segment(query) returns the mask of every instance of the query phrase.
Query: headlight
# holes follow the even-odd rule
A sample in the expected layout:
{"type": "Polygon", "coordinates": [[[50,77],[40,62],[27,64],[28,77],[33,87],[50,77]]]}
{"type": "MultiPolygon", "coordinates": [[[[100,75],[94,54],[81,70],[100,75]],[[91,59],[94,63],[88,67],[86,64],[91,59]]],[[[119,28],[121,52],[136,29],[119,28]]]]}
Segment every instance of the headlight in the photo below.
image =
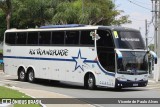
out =
{"type": "Polygon", "coordinates": [[[144,76],[143,80],[146,81],[148,80],[148,75],[144,75],[144,76]]]}
{"type": "Polygon", "coordinates": [[[123,76],[119,77],[116,78],[120,81],[127,81],[127,79],[123,76]]]}

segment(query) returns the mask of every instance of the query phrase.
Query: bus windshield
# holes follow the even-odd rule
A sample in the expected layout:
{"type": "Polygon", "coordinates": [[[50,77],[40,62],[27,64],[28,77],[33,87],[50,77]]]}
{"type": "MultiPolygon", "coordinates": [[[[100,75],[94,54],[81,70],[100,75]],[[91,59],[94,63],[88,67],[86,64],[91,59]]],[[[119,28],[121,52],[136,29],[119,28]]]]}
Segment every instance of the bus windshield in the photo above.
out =
{"type": "Polygon", "coordinates": [[[118,63],[118,73],[129,74],[146,74],[147,72],[148,67],[147,62],[148,62],[147,59],[147,53],[145,52],[136,52],[124,51],[122,52],[121,52],[123,57],[122,62],[123,63],[118,63]]]}
{"type": "Polygon", "coordinates": [[[113,31],[115,42],[117,48],[126,49],[145,49],[145,47],[144,42],[140,33],[141,32],[135,31],[113,31]]]}

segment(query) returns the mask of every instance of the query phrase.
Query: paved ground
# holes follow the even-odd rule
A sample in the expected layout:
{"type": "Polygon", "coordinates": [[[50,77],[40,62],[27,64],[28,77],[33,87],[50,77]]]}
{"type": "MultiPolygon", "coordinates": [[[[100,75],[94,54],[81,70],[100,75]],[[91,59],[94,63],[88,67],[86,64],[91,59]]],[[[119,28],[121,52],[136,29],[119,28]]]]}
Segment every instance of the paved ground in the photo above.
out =
{"type": "MultiPolygon", "coordinates": [[[[15,87],[10,87],[13,89],[18,90],[23,93],[27,93],[26,94],[31,96],[35,98],[72,98],[70,96],[64,95],[58,93],[41,90],[33,89],[27,89],[15,87]]],[[[79,102],[79,104],[66,104],[68,105],[64,104],[53,104],[55,105],[51,104],[46,104],[43,106],[50,107],[54,107],[52,106],[57,107],[73,107],[71,106],[76,107],[94,107],[92,105],[88,104],[80,104],[83,103],[83,102],[79,100],[73,99],[75,102],[79,102]]]]}
{"type": "MultiPolygon", "coordinates": [[[[156,83],[152,80],[150,80],[148,85],[147,87],[127,88],[123,89],[120,91],[116,91],[112,89],[100,89],[102,88],[93,91],[87,90],[82,87],[69,85],[67,84],[62,83],[58,84],[48,83],[47,81],[43,81],[32,84],[27,82],[23,82],[17,81],[17,77],[12,76],[1,73],[0,78],[0,84],[10,84],[11,86],[15,86],[13,88],[29,94],[38,98],[38,97],[51,98],[67,98],[65,97],[69,98],[71,96],[77,98],[159,98],[160,96],[160,82],[156,83]],[[62,94],[57,94],[60,93],[62,94]]],[[[116,107],[114,106],[121,107],[127,106],[132,107],[140,107],[143,105],[118,105],[112,104],[108,105],[100,104],[99,105],[95,105],[93,106],[103,107],[101,106],[108,107],[116,107]]],[[[90,105],[85,105],[82,104],[78,105],[47,105],[48,107],[51,106],[51,107],[56,106],[65,106],[63,107],[70,106],[92,106],[90,105]]],[[[157,107],[159,107],[159,105],[144,105],[142,106],[148,107],[152,106],[157,107]]]]}
{"type": "MultiPolygon", "coordinates": [[[[5,86],[9,88],[16,89],[14,90],[19,90],[19,91],[28,95],[34,98],[72,98],[72,97],[65,95],[53,92],[41,90],[28,88],[27,89],[25,88],[21,88],[13,86],[10,86],[10,81],[6,82],[8,81],[3,82],[5,81],[0,81],[0,86],[5,86]]],[[[87,104],[81,104],[81,103],[85,103],[79,100],[74,99],[72,100],[76,100],[74,101],[79,103],[80,104],[66,104],[68,105],[64,104],[53,104],[55,105],[51,104],[47,104],[43,105],[42,103],[42,106],[47,107],[93,107],[93,105],[87,104]]],[[[0,69],[0,75],[4,75],[4,74],[0,69]]]]}

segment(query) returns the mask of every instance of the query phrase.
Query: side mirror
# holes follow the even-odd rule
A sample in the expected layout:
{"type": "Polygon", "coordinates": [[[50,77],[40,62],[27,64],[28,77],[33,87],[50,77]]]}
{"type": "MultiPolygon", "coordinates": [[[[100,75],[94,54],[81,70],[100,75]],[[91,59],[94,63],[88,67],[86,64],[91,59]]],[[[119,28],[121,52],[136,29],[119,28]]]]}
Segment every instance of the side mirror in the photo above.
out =
{"type": "Polygon", "coordinates": [[[115,50],[115,51],[117,58],[117,63],[119,65],[117,65],[119,69],[120,65],[121,63],[122,65],[122,54],[119,50],[115,50]]]}
{"type": "Polygon", "coordinates": [[[157,64],[157,56],[155,52],[151,51],[148,52],[153,56],[154,60],[154,63],[157,64]]]}

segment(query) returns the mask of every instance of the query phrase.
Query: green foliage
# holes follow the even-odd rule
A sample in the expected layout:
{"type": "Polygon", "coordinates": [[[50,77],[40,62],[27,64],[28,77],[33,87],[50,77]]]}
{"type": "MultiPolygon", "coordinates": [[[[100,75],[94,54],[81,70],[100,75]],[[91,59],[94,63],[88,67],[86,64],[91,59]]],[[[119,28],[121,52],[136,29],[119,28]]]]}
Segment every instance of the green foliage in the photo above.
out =
{"type": "Polygon", "coordinates": [[[154,51],[154,44],[151,44],[147,47],[151,50],[154,51]]]}
{"type": "Polygon", "coordinates": [[[115,6],[111,0],[83,0],[83,3],[82,0],[73,0],[72,2],[68,1],[69,2],[63,2],[59,4],[56,8],[56,12],[53,18],[52,17],[52,22],[55,24],[60,24],[77,23],[83,24],[96,25],[120,25],[124,23],[130,23],[129,19],[128,21],[128,16],[119,16],[123,11],[121,11],[115,10],[115,6]],[[119,17],[120,18],[116,18],[118,15],[119,17]]]}
{"type": "Polygon", "coordinates": [[[13,0],[13,20],[14,22],[12,26],[16,26],[16,28],[32,28],[38,26],[45,25],[46,23],[50,23],[50,21],[54,12],[54,8],[53,7],[51,7],[55,5],[52,5],[54,0],[22,0],[24,1],[20,0],[13,0]]]}
{"type": "MultiPolygon", "coordinates": [[[[100,25],[120,25],[126,23],[130,23],[130,22],[127,15],[123,16],[120,14],[124,12],[122,11],[116,10],[112,0],[12,0],[12,5],[10,9],[11,10],[12,10],[11,24],[11,28],[34,28],[37,26],[47,25],[52,24],[72,24],[74,23],[79,24],[100,25]]],[[[3,34],[6,29],[8,24],[6,24],[7,3],[2,0],[0,2],[0,23],[1,21],[0,28],[0,40],[3,40],[3,34]]],[[[9,1],[11,0],[6,0],[9,1]]]]}
{"type": "Polygon", "coordinates": [[[10,23],[12,11],[12,5],[11,0],[1,0],[0,3],[0,8],[4,13],[6,17],[6,21],[7,29],[11,28],[10,27],[10,23]]]}
{"type": "Polygon", "coordinates": [[[2,48],[1,50],[0,48],[0,54],[4,53],[3,52],[2,48]]]}
{"type": "Polygon", "coordinates": [[[5,15],[2,11],[1,9],[0,11],[0,41],[4,40],[3,39],[3,36],[6,29],[5,16],[5,15]]]}

